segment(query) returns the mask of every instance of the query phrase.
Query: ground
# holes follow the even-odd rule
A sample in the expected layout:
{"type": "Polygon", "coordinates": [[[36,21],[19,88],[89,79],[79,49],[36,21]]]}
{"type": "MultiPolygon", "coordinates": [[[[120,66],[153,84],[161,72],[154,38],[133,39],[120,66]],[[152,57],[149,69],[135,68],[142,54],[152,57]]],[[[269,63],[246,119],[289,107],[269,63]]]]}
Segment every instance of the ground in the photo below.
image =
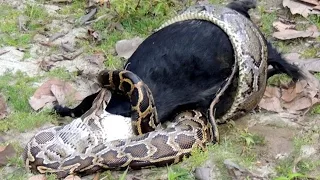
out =
{"type": "MultiPolygon", "coordinates": [[[[121,50],[116,47],[118,40],[136,38],[132,43],[138,44],[163,22],[194,1],[175,1],[165,0],[153,1],[143,0],[139,1],[125,0],[105,1],[104,5],[100,7],[93,20],[91,15],[82,16],[87,12],[92,12],[92,8],[84,9],[90,4],[96,4],[94,0],[89,1],[79,0],[75,1],[61,0],[54,0],[50,1],[38,0],[9,1],[3,0],[0,5],[0,67],[0,153],[5,152],[3,147],[12,148],[9,159],[0,158],[0,175],[6,179],[21,179],[36,178],[32,174],[26,172],[21,157],[21,153],[28,140],[40,129],[64,123],[71,119],[60,118],[51,113],[52,103],[47,103],[44,109],[34,110],[35,104],[31,107],[29,103],[35,92],[45,82],[49,81],[55,85],[65,81],[72,85],[63,92],[75,89],[79,98],[72,98],[62,103],[75,106],[81,98],[96,91],[97,87],[94,81],[95,74],[105,67],[112,69],[120,68],[125,62],[126,52],[121,56],[121,50]]],[[[288,180],[297,178],[302,179],[320,179],[320,128],[319,107],[315,104],[308,113],[298,114],[287,112],[268,112],[262,108],[258,109],[244,117],[219,127],[221,135],[221,143],[214,145],[208,145],[207,151],[203,152],[198,150],[193,153],[192,157],[179,164],[161,168],[146,169],[141,171],[117,172],[108,171],[101,174],[84,177],[81,179],[151,179],[196,179],[269,179],[288,180]]],[[[283,53],[299,52],[306,58],[319,58],[319,39],[301,38],[283,41],[275,39],[272,34],[275,30],[271,24],[279,18],[289,19],[299,25],[301,30],[315,23],[320,29],[320,18],[316,16],[304,18],[298,15],[291,15],[290,11],[282,6],[282,0],[258,1],[258,7],[251,12],[253,19],[259,26],[267,38],[283,53]]],[[[279,76],[269,81],[269,85],[279,84],[278,81],[283,81],[283,76],[279,76]]],[[[56,179],[51,175],[46,175],[41,179],[56,179]]],[[[209,1],[215,3],[227,3],[222,0],[209,1]]],[[[70,96],[59,92],[64,97],[70,96]]],[[[58,101],[64,98],[55,97],[58,101]]]]}

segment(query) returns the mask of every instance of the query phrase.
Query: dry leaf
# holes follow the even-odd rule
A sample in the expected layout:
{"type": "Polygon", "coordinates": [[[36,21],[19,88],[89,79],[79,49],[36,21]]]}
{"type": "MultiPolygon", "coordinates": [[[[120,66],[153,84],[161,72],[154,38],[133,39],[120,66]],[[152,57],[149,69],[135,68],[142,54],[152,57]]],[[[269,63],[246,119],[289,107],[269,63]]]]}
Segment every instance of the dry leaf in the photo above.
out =
{"type": "Polygon", "coordinates": [[[307,82],[304,80],[302,80],[298,82],[291,86],[287,89],[283,89],[281,94],[281,98],[284,102],[288,103],[292,101],[299,96],[299,94],[303,92],[303,91],[307,85],[307,82]]]}
{"type": "Polygon", "coordinates": [[[0,120],[5,118],[5,116],[6,118],[8,114],[8,110],[5,98],[0,94],[0,120]]]}
{"type": "Polygon", "coordinates": [[[303,69],[302,70],[306,77],[304,80],[299,81],[294,84],[292,83],[287,87],[267,87],[266,91],[263,98],[259,104],[259,107],[269,111],[278,112],[286,112],[294,114],[299,114],[304,113],[304,111],[308,110],[315,104],[320,102],[319,90],[320,84],[318,80],[303,69]],[[278,92],[280,92],[280,98],[278,93],[278,92]]]}
{"type": "Polygon", "coordinates": [[[296,93],[300,93],[303,92],[303,91],[308,84],[309,83],[305,80],[301,80],[297,82],[296,81],[295,88],[296,93]]]}
{"type": "Polygon", "coordinates": [[[279,98],[275,97],[270,97],[272,98],[263,98],[260,102],[258,106],[266,110],[274,112],[281,112],[283,111],[283,107],[282,109],[281,104],[279,98]]]}
{"type": "Polygon", "coordinates": [[[143,39],[138,37],[134,37],[136,38],[130,39],[121,40],[116,43],[116,51],[118,55],[118,56],[123,57],[126,59],[130,58],[131,56],[142,42],[143,42],[143,39]]]}
{"type": "Polygon", "coordinates": [[[8,163],[8,159],[11,157],[14,157],[16,154],[15,150],[11,144],[10,144],[6,146],[0,146],[0,166],[3,166],[7,164],[8,163]]]}
{"type": "Polygon", "coordinates": [[[266,88],[264,96],[269,97],[275,97],[280,98],[280,90],[276,87],[271,87],[270,86],[266,87],[266,88]]]}
{"type": "Polygon", "coordinates": [[[287,29],[291,29],[295,28],[295,25],[293,24],[285,24],[279,21],[275,21],[277,22],[273,22],[273,27],[279,31],[282,31],[287,29]]]}
{"type": "Polygon", "coordinates": [[[29,98],[29,103],[34,110],[38,110],[45,106],[47,103],[51,103],[57,100],[59,104],[65,104],[67,99],[72,102],[75,101],[79,101],[83,99],[79,93],[77,93],[70,83],[55,79],[51,79],[41,85],[35,92],[33,96],[29,98]]]}
{"type": "Polygon", "coordinates": [[[46,176],[41,174],[37,175],[35,175],[30,177],[28,180],[47,180],[46,176]]]}
{"type": "Polygon", "coordinates": [[[62,86],[60,85],[52,84],[51,88],[51,92],[53,93],[57,100],[59,104],[66,104],[67,102],[67,100],[74,101],[81,101],[79,100],[83,99],[80,94],[76,92],[76,90],[70,85],[72,84],[67,83],[62,86]]]}
{"type": "Polygon", "coordinates": [[[36,111],[44,107],[46,104],[51,103],[57,100],[56,99],[54,96],[42,95],[44,96],[39,97],[41,98],[36,98],[33,96],[29,99],[29,103],[32,108],[36,111]]]}
{"type": "Polygon", "coordinates": [[[102,39],[99,33],[96,31],[92,29],[88,29],[88,33],[91,38],[92,36],[92,39],[96,42],[100,42],[102,39]]]}
{"type": "Polygon", "coordinates": [[[298,93],[295,91],[295,88],[290,88],[288,89],[287,89],[283,91],[283,96],[282,94],[281,99],[285,101],[286,102],[290,102],[296,98],[298,93]]]}
{"type": "Polygon", "coordinates": [[[313,105],[312,103],[312,99],[308,97],[302,97],[297,100],[287,103],[283,103],[283,107],[286,107],[284,108],[289,109],[295,111],[303,110],[309,108],[313,105]]]}
{"type": "Polygon", "coordinates": [[[298,2],[294,0],[283,0],[283,6],[289,8],[292,14],[300,14],[304,17],[308,17],[309,14],[320,14],[320,11],[316,10],[313,9],[313,5],[309,5],[301,2],[298,2]]]}
{"type": "Polygon", "coordinates": [[[78,176],[72,175],[67,176],[64,180],[80,180],[82,179],[78,176]]]}
{"type": "Polygon", "coordinates": [[[282,31],[276,32],[274,32],[272,36],[276,38],[281,40],[285,40],[299,38],[313,37],[313,35],[314,33],[310,31],[300,31],[289,29],[287,29],[282,31]]]}

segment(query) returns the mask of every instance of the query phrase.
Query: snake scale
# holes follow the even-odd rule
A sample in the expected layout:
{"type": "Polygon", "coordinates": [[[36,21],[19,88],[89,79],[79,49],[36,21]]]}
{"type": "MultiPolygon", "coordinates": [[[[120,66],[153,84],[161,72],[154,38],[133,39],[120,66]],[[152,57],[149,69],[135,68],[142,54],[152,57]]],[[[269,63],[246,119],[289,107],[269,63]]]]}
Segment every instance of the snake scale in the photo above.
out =
{"type": "Polygon", "coordinates": [[[212,102],[207,115],[201,113],[195,109],[182,112],[175,117],[171,124],[166,127],[161,126],[157,119],[157,113],[152,94],[146,84],[132,72],[124,70],[108,71],[104,70],[98,76],[98,81],[102,88],[89,111],[69,124],[50,128],[38,132],[27,144],[23,156],[26,167],[33,172],[44,173],[55,173],[60,179],[70,174],[89,174],[99,170],[131,168],[136,169],[152,166],[163,166],[168,164],[180,162],[184,156],[190,155],[191,151],[196,147],[205,148],[206,143],[218,143],[219,137],[216,122],[222,123],[239,117],[256,107],[262,97],[266,86],[267,70],[267,48],[265,40],[259,30],[251,21],[234,10],[224,7],[209,5],[197,5],[191,7],[181,14],[162,25],[158,31],[178,22],[193,19],[208,21],[221,28],[228,36],[234,49],[235,61],[232,72],[212,102]],[[104,123],[113,117],[104,110],[113,93],[119,93],[129,97],[131,104],[131,127],[128,134],[136,134],[122,139],[111,140],[104,123]],[[237,89],[233,97],[233,103],[228,111],[219,119],[214,118],[214,108],[220,97],[226,90],[235,77],[237,77],[237,89]]]}

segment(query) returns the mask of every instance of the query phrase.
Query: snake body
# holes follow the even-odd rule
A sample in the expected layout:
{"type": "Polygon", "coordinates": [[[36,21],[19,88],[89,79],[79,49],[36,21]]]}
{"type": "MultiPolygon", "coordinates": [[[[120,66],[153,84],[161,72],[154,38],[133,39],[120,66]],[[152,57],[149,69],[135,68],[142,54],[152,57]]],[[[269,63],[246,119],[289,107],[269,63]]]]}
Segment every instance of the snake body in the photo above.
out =
{"type": "Polygon", "coordinates": [[[27,168],[34,172],[47,173],[55,173],[59,177],[64,177],[69,174],[88,174],[103,169],[138,168],[152,166],[161,166],[181,161],[184,156],[189,155],[194,148],[199,147],[204,148],[206,143],[215,142],[219,140],[216,121],[221,123],[233,118],[241,116],[255,107],[262,97],[266,84],[267,60],[267,47],[263,37],[258,29],[250,20],[233,10],[224,7],[208,5],[198,5],[191,7],[183,13],[164,24],[159,30],[177,22],[193,19],[208,21],[221,28],[229,37],[233,47],[235,56],[235,62],[232,72],[212,102],[207,116],[196,109],[182,112],[176,116],[171,125],[165,128],[158,124],[156,107],[152,95],[147,85],[142,82],[139,77],[129,71],[103,71],[97,76],[102,88],[100,93],[95,100],[91,109],[79,118],[64,126],[51,128],[41,131],[34,136],[26,146],[23,157],[27,168]],[[110,117],[104,110],[110,98],[110,93],[121,93],[130,99],[132,112],[131,116],[132,132],[136,136],[129,136],[121,140],[110,140],[104,124],[110,117]],[[233,102],[230,109],[221,117],[215,121],[214,114],[214,109],[222,95],[233,82],[237,82],[237,87],[233,97],[233,102]]]}

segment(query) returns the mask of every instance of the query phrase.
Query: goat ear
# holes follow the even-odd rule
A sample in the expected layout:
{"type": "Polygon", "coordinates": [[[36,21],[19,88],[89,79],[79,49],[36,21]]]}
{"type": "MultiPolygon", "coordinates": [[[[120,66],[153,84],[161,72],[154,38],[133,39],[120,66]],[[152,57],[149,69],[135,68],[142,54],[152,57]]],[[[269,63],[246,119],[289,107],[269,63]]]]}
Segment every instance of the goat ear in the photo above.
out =
{"type": "Polygon", "coordinates": [[[294,81],[304,78],[304,76],[299,68],[296,66],[287,62],[276,49],[272,46],[270,42],[267,42],[268,50],[268,65],[270,65],[274,68],[268,71],[268,78],[276,74],[284,73],[291,77],[294,81]]]}

